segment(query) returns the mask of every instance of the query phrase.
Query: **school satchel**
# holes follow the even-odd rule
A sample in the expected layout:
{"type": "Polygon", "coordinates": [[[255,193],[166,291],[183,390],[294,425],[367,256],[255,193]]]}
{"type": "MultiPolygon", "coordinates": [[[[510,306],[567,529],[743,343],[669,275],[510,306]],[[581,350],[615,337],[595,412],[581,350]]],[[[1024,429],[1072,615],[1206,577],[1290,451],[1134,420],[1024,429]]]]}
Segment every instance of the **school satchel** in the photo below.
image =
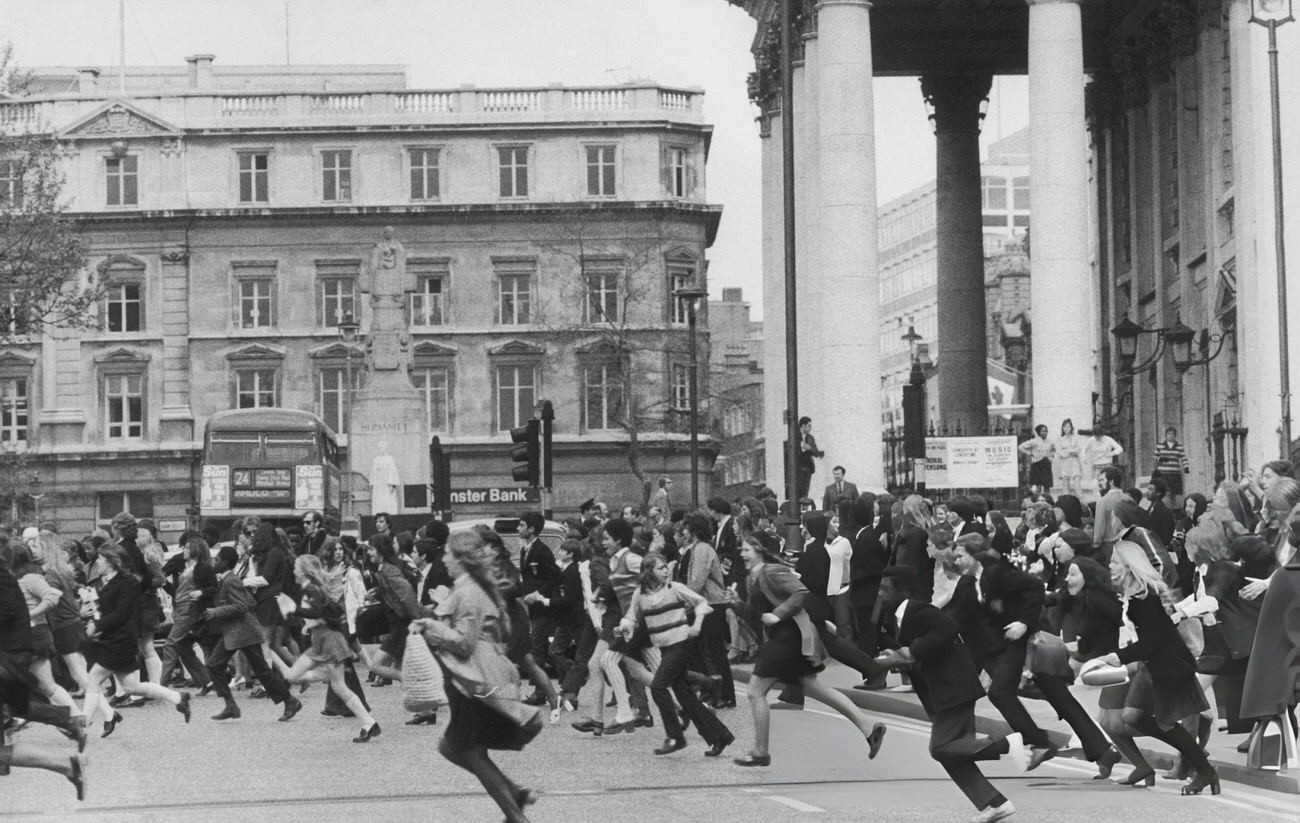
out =
{"type": "Polygon", "coordinates": [[[417,627],[413,626],[408,635],[402,663],[403,703],[406,710],[412,713],[432,712],[447,702],[442,671],[427,643],[417,627]]]}

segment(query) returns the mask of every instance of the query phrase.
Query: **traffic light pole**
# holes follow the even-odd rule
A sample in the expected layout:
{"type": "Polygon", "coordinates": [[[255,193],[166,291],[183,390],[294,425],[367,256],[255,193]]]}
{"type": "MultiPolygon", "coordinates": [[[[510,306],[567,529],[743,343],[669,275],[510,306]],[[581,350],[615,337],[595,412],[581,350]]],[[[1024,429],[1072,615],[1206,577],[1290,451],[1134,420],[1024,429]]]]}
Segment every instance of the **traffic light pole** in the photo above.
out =
{"type": "Polygon", "coordinates": [[[541,500],[544,517],[549,520],[553,519],[553,431],[554,411],[552,401],[543,401],[540,420],[540,458],[541,500]]]}

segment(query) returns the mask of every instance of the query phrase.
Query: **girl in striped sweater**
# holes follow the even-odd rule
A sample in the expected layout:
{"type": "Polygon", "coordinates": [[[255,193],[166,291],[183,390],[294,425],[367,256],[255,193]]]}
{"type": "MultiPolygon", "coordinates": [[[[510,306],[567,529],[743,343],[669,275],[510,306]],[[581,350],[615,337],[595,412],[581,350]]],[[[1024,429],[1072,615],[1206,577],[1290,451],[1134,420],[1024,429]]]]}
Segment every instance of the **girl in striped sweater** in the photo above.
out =
{"type": "Polygon", "coordinates": [[[662,746],[654,750],[655,755],[665,755],[685,748],[684,727],[673,700],[674,694],[686,716],[710,747],[705,753],[705,757],[718,757],[734,740],[734,736],[715,714],[700,701],[686,678],[692,644],[699,633],[704,617],[712,611],[706,600],[682,583],[670,582],[670,570],[663,556],[652,554],[646,557],[642,565],[639,586],[619,627],[624,636],[630,636],[640,622],[644,622],[653,645],[660,650],[661,660],[650,686],[651,694],[659,710],[667,737],[662,746]],[[690,621],[688,611],[694,611],[694,622],[690,621]]]}

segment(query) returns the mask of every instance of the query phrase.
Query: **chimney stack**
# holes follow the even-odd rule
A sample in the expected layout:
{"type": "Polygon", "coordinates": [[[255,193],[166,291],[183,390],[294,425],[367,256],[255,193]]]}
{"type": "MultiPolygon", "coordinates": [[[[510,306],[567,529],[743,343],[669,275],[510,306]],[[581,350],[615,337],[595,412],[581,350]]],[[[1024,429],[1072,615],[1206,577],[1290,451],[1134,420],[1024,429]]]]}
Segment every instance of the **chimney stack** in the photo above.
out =
{"type": "Polygon", "coordinates": [[[189,65],[189,88],[194,89],[207,89],[212,87],[212,66],[215,56],[211,54],[200,54],[186,57],[186,61],[189,65]]]}
{"type": "Polygon", "coordinates": [[[100,73],[97,68],[89,67],[84,67],[77,70],[78,92],[82,94],[93,94],[98,91],[97,84],[100,73]]]}

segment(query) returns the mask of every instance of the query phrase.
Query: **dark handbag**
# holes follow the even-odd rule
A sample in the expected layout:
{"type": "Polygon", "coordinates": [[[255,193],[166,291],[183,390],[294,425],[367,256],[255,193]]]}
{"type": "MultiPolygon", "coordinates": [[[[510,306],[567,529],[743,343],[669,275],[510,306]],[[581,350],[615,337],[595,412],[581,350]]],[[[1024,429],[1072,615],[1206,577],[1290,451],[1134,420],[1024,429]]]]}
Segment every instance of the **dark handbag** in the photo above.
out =
{"type": "Polygon", "coordinates": [[[1044,631],[1037,631],[1031,636],[1027,648],[1025,667],[1031,674],[1054,677],[1072,683],[1075,677],[1073,669],[1069,664],[1069,653],[1065,643],[1060,636],[1044,631]]]}
{"type": "Polygon", "coordinates": [[[363,643],[374,643],[389,631],[388,609],[381,603],[374,603],[362,607],[356,614],[356,634],[359,641],[363,643]]]}

